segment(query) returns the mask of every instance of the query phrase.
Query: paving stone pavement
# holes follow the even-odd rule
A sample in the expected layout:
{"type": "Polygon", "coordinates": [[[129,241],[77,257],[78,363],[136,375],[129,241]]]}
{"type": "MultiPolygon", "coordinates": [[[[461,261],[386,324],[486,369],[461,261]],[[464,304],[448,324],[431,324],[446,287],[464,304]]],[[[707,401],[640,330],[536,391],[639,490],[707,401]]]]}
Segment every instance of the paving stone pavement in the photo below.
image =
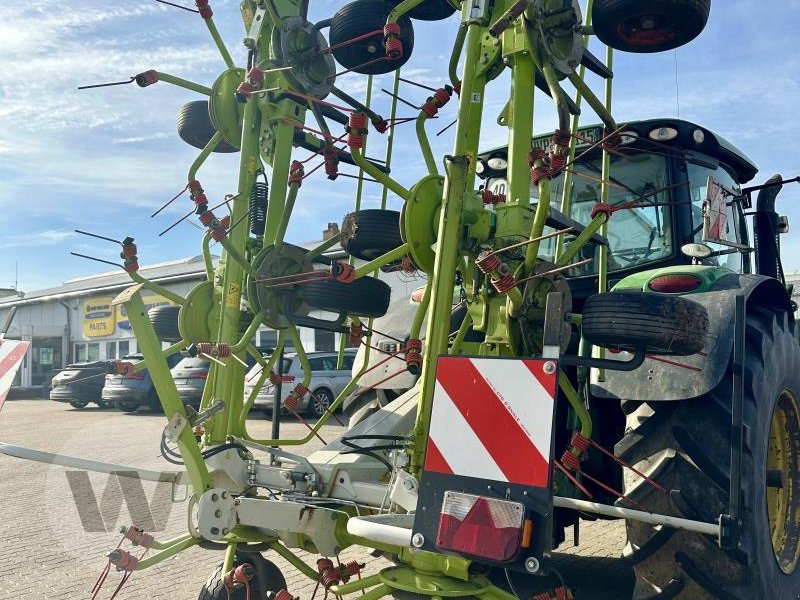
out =
{"type": "MultiPolygon", "coordinates": [[[[89,598],[92,587],[106,561],[104,555],[119,543],[118,527],[132,521],[116,480],[100,474],[66,476],[69,469],[0,455],[0,600],[13,599],[37,600],[89,598]]],[[[175,469],[159,456],[158,445],[165,417],[141,411],[133,415],[91,406],[81,410],[46,400],[9,400],[0,414],[0,441],[38,449],[164,471],[175,469]]],[[[580,547],[561,549],[555,554],[555,564],[575,593],[576,600],[624,600],[630,597],[633,576],[629,565],[618,557],[624,544],[624,526],[618,522],[602,521],[582,524],[580,547]]],[[[195,600],[203,582],[221,560],[223,554],[195,547],[144,571],[136,572],[116,597],[120,600],[148,599],[195,600]]],[[[187,502],[173,503],[168,499],[172,490],[144,481],[145,500],[157,539],[170,539],[186,532],[187,502]]],[[[314,584],[278,557],[268,556],[284,571],[290,592],[304,600],[311,600],[314,584]]],[[[342,560],[356,559],[367,563],[367,572],[374,572],[389,563],[372,557],[362,548],[351,548],[342,553],[342,560]]],[[[533,589],[546,589],[550,582],[512,574],[512,581],[522,597],[528,597],[533,589]]],[[[253,437],[268,437],[271,423],[257,415],[247,422],[253,437]]],[[[300,438],[305,430],[299,423],[282,423],[282,435],[300,438]]],[[[109,598],[120,577],[112,572],[100,598],[109,598]]],[[[335,425],[325,427],[321,437],[330,440],[345,430],[335,425]]],[[[322,445],[316,439],[303,449],[309,453],[322,445]]],[[[312,565],[316,557],[300,553],[312,565]]]]}

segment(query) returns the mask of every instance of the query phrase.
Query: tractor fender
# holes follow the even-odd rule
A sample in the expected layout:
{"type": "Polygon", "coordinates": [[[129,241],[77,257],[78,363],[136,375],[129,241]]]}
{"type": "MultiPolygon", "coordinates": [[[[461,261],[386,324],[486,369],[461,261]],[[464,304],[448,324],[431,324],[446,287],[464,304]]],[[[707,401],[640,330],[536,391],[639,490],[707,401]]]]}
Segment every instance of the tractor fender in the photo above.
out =
{"type": "Polygon", "coordinates": [[[703,350],[696,355],[676,357],[648,356],[640,367],[630,372],[605,370],[604,381],[600,381],[598,369],[592,369],[590,391],[595,398],[642,401],[674,401],[695,398],[708,393],[719,384],[728,367],[733,348],[736,295],[745,295],[748,309],[753,306],[764,306],[788,312],[790,325],[794,329],[794,313],[787,290],[778,280],[760,275],[733,274],[720,278],[709,291],[685,295],[687,298],[704,306],[708,312],[709,330],[703,350]]]}

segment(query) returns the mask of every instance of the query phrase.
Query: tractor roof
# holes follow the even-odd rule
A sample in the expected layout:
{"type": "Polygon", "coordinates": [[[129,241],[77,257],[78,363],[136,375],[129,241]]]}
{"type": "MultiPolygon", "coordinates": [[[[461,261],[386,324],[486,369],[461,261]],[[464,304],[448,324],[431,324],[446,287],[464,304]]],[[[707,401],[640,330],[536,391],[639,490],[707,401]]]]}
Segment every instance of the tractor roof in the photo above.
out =
{"type": "MultiPolygon", "coordinates": [[[[757,166],[740,150],[726,139],[704,127],[688,121],[672,118],[663,118],[628,122],[622,129],[622,134],[628,134],[627,143],[644,150],[664,151],[669,148],[678,148],[684,150],[691,150],[712,156],[735,170],[738,182],[743,184],[753,179],[758,170],[757,166]],[[653,140],[650,134],[664,128],[674,129],[678,133],[670,140],[653,140]]],[[[478,156],[478,160],[483,162],[483,169],[479,175],[483,178],[500,175],[506,169],[494,170],[488,166],[487,161],[491,158],[507,158],[507,145],[481,152],[478,156]]],[[[578,149],[585,148],[601,140],[603,130],[601,124],[580,128],[578,134],[585,141],[579,142],[578,149]]],[[[550,133],[544,135],[536,136],[532,139],[532,146],[546,149],[549,144],[550,133]]]]}

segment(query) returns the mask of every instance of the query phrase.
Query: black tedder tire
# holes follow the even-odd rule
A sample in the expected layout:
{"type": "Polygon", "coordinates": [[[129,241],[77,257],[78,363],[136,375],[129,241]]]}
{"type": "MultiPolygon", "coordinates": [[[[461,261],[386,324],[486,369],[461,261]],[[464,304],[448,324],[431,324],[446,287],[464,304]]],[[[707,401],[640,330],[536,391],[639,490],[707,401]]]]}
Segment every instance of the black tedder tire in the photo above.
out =
{"type": "Polygon", "coordinates": [[[402,56],[395,60],[375,60],[385,56],[385,51],[383,30],[387,17],[393,8],[392,4],[374,0],[356,0],[339,9],[335,14],[330,25],[329,36],[330,46],[345,45],[332,51],[334,58],[344,67],[362,74],[381,74],[393,71],[405,64],[412,54],[414,43],[414,34],[411,19],[406,15],[401,16],[397,22],[400,27],[400,38],[403,48],[402,56]],[[363,40],[350,44],[345,43],[372,31],[379,32],[363,40]]]}
{"type": "MultiPolygon", "coordinates": [[[[454,13],[457,9],[447,0],[423,0],[423,2],[415,7],[406,14],[413,19],[428,21],[434,21],[446,19],[454,13]]],[[[399,2],[394,2],[394,4],[399,4],[399,2]]]]}
{"type": "Polygon", "coordinates": [[[244,588],[233,589],[229,596],[222,579],[222,564],[219,565],[206,581],[198,596],[198,600],[244,600],[248,597],[252,600],[268,600],[273,593],[286,588],[286,582],[280,570],[275,564],[256,553],[237,553],[234,562],[234,566],[238,566],[245,562],[249,562],[255,568],[255,576],[250,582],[251,591],[249,596],[244,588]]]}
{"type": "Polygon", "coordinates": [[[403,244],[400,234],[400,212],[391,210],[371,209],[366,209],[348,214],[344,217],[341,230],[341,244],[344,250],[350,255],[363,260],[370,261],[403,244]]]}
{"type": "Polygon", "coordinates": [[[180,341],[181,337],[178,327],[178,315],[181,307],[177,305],[161,305],[152,307],[148,311],[148,316],[159,340],[164,342],[173,343],[180,341]]]}
{"type": "Polygon", "coordinates": [[[708,330],[708,319],[706,309],[701,305],[684,297],[638,292],[609,292],[592,295],[584,304],[582,330],[588,341],[597,346],[630,350],[643,347],[648,353],[675,355],[689,355],[697,353],[703,348],[708,330]]]}
{"type": "Polygon", "coordinates": [[[711,0],[595,0],[592,9],[592,25],[597,36],[603,43],[618,50],[636,53],[651,53],[674,49],[691,41],[701,33],[707,22],[710,14],[711,0]]]}
{"type": "Polygon", "coordinates": [[[389,285],[382,281],[372,277],[366,276],[349,283],[343,283],[332,280],[303,284],[300,293],[304,301],[310,306],[317,309],[337,313],[345,313],[356,316],[377,318],[386,314],[390,301],[391,289],[389,285]]]}
{"type": "MultiPolygon", "coordinates": [[[[746,359],[743,410],[744,438],[741,475],[741,544],[739,550],[723,551],[714,539],[696,533],[652,526],[636,521],[627,522],[628,544],[625,552],[633,563],[636,576],[634,600],[649,598],[684,600],[749,600],[759,598],[794,600],[800,596],[800,524],[795,517],[800,511],[800,350],[785,313],[748,306],[745,355],[746,359]]],[[[666,496],[632,473],[625,474],[625,494],[648,511],[712,523],[728,510],[730,479],[730,456],[732,389],[731,366],[716,389],[700,398],[678,402],[645,404],[628,417],[627,435],[616,445],[615,453],[670,491],[666,496]]]]}
{"type": "MultiPolygon", "coordinates": [[[[199,149],[203,149],[216,132],[210,117],[208,101],[204,100],[188,102],[179,110],[177,120],[177,128],[179,136],[188,144],[199,149]]],[[[213,152],[224,153],[233,153],[239,151],[222,140],[217,145],[213,152]]]]}

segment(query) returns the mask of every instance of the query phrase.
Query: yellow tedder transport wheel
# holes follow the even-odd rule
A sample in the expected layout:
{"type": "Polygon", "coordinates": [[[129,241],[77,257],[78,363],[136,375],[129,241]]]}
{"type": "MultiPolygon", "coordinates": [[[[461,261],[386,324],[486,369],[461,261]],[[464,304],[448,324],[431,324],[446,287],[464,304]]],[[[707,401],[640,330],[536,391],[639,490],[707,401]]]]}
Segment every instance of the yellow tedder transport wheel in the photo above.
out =
{"type": "MultiPolygon", "coordinates": [[[[739,549],[723,551],[714,539],[694,533],[629,521],[627,554],[633,562],[637,580],[633,599],[723,600],[795,600],[800,597],[800,408],[800,351],[788,313],[748,305],[746,335],[743,410],[744,436],[741,478],[741,533],[739,549]]],[[[628,416],[627,435],[616,445],[616,453],[664,486],[670,493],[665,494],[648,485],[634,474],[626,475],[625,494],[650,511],[710,522],[727,512],[730,481],[730,438],[732,391],[732,370],[730,366],[717,387],[703,397],[676,402],[647,402],[628,416]]]]}

